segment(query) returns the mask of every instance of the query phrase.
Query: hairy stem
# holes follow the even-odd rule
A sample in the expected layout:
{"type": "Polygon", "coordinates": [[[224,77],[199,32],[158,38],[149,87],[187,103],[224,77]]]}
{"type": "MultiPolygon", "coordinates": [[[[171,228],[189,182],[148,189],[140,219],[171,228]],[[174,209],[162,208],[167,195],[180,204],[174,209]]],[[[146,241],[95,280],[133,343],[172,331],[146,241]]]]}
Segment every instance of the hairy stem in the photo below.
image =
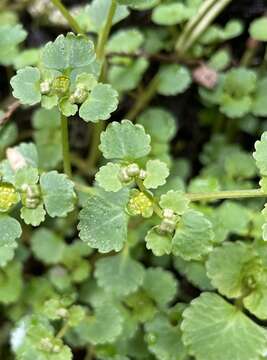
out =
{"type": "Polygon", "coordinates": [[[252,198],[257,197],[267,197],[267,194],[265,193],[260,189],[253,189],[251,190],[244,190],[222,191],[215,192],[199,193],[187,193],[186,196],[192,201],[211,201],[215,200],[232,199],[252,198]]]}
{"type": "Polygon", "coordinates": [[[158,74],[156,74],[152,79],[146,88],[137,99],[135,103],[128,113],[125,116],[126,119],[131,120],[133,121],[140,113],[150,102],[152,99],[156,94],[159,80],[158,78],[158,74]]]}
{"type": "Polygon", "coordinates": [[[71,29],[76,33],[80,34],[84,34],[84,32],[81,28],[78,23],[74,18],[66,7],[62,4],[61,0],[51,0],[52,2],[55,6],[61,13],[63,16],[67,21],[71,29]]]}
{"type": "Polygon", "coordinates": [[[67,117],[61,114],[61,133],[62,149],[63,157],[64,171],[67,176],[72,177],[71,163],[70,150],[69,143],[69,139],[68,122],[67,117]]]}
{"type": "Polygon", "coordinates": [[[102,61],[105,55],[105,48],[110,32],[112,25],[113,18],[115,14],[117,6],[116,0],[112,0],[110,7],[105,25],[99,36],[98,42],[97,46],[96,51],[97,58],[101,61],[102,61]]]}

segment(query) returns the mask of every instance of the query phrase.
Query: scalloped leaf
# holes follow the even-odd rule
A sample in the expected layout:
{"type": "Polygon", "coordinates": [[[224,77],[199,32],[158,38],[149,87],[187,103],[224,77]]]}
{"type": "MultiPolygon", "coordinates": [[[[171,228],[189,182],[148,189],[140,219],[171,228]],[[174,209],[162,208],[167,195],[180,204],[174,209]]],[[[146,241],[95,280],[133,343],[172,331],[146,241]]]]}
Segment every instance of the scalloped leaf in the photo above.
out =
{"type": "Polygon", "coordinates": [[[121,123],[115,122],[109,124],[105,132],[102,132],[101,137],[101,143],[99,147],[103,154],[106,159],[121,159],[131,161],[145,156],[149,153],[151,149],[150,144],[150,136],[145,133],[143,126],[139,125],[134,125],[131,121],[123,119],[121,123]]]}
{"type": "Polygon", "coordinates": [[[91,64],[95,59],[95,54],[94,45],[92,41],[88,37],[81,35],[75,35],[72,33],[68,33],[66,36],[60,35],[56,38],[54,42],[50,42],[46,44],[43,50],[41,57],[44,67],[49,69],[62,70],[79,68],[87,66],[91,64]]]}
{"type": "Polygon", "coordinates": [[[185,260],[200,260],[203,256],[208,254],[212,250],[212,246],[214,235],[211,222],[201,213],[197,211],[193,210],[189,210],[183,214],[179,223],[172,241],[173,245],[173,250],[174,255],[182,257],[185,260]]]}
{"type": "Polygon", "coordinates": [[[260,171],[261,175],[267,176],[267,156],[266,158],[267,150],[267,132],[264,132],[262,135],[260,140],[256,141],[255,146],[256,151],[253,154],[254,159],[256,160],[256,164],[258,168],[260,171]]]}
{"type": "Polygon", "coordinates": [[[152,250],[153,254],[156,256],[162,256],[166,254],[168,255],[171,253],[172,247],[172,240],[170,235],[168,234],[162,234],[158,231],[158,227],[156,226],[149,230],[145,238],[146,246],[147,249],[152,250]]]}
{"type": "Polygon", "coordinates": [[[0,213],[0,235],[1,233],[0,240],[0,246],[13,246],[13,243],[14,245],[16,239],[17,239],[21,236],[22,232],[22,230],[20,224],[17,220],[13,218],[8,215],[1,215],[0,213]]]}
{"type": "Polygon", "coordinates": [[[17,74],[12,78],[10,82],[13,89],[13,96],[18,99],[19,99],[22,104],[27,105],[35,105],[41,101],[40,84],[41,75],[39,69],[31,67],[27,67],[17,71],[17,74]]]}
{"type": "Polygon", "coordinates": [[[97,122],[100,120],[106,120],[110,118],[112,112],[116,111],[118,104],[118,95],[117,91],[113,89],[110,85],[100,83],[95,86],[85,102],[81,106],[79,112],[80,117],[87,122],[91,121],[92,122],[97,122]]]}
{"type": "Polygon", "coordinates": [[[47,213],[52,217],[65,217],[69,212],[73,211],[76,198],[74,190],[74,183],[64,174],[60,174],[56,171],[52,171],[41,175],[40,180],[40,184],[44,203],[47,213]]]}
{"type": "Polygon", "coordinates": [[[101,167],[95,177],[98,184],[106,191],[111,191],[116,192],[120,190],[123,186],[119,178],[119,176],[121,169],[120,165],[112,163],[108,163],[107,165],[101,167]]]}
{"type": "Polygon", "coordinates": [[[170,209],[174,211],[174,212],[178,214],[182,214],[188,210],[188,206],[190,202],[190,201],[182,191],[177,191],[171,190],[164,194],[162,195],[160,199],[160,206],[165,209],[170,209]]]}
{"type": "Polygon", "coordinates": [[[102,287],[105,290],[119,297],[122,297],[134,292],[142,285],[144,278],[145,273],[143,265],[137,261],[133,259],[126,253],[120,253],[120,254],[98,260],[96,264],[95,276],[97,280],[98,286],[102,287]]]}
{"type": "Polygon", "coordinates": [[[165,162],[163,162],[159,160],[149,160],[146,165],[146,176],[144,180],[144,185],[149,189],[155,189],[162,185],[166,184],[166,179],[169,175],[169,169],[165,162]]]}
{"type": "Polygon", "coordinates": [[[182,93],[187,90],[191,83],[192,82],[191,75],[188,69],[184,66],[176,64],[169,65],[165,65],[161,67],[159,75],[158,92],[162,95],[169,96],[173,96],[182,93]]]}
{"type": "Polygon", "coordinates": [[[118,192],[114,193],[105,192],[104,190],[98,189],[95,195],[90,196],[85,206],[81,211],[79,216],[80,220],[78,227],[80,231],[80,238],[93,248],[97,248],[99,252],[104,253],[112,251],[120,251],[127,239],[127,231],[128,217],[125,210],[129,197],[129,193],[127,189],[123,189],[118,192]]]}
{"type": "Polygon", "coordinates": [[[267,347],[266,343],[267,331],[255,323],[234,306],[230,304],[218,295],[210,293],[202,293],[201,296],[194,300],[188,308],[184,311],[183,316],[184,319],[182,323],[183,341],[188,348],[191,355],[195,356],[197,360],[231,360],[235,359],[250,360],[257,360],[266,353],[267,347]]]}

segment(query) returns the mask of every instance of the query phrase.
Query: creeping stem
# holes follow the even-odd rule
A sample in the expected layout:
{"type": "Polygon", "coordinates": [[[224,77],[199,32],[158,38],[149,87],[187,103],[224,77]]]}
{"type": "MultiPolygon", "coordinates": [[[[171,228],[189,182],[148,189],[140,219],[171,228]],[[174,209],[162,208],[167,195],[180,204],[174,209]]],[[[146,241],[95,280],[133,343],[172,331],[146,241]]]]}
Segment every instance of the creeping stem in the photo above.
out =
{"type": "Polygon", "coordinates": [[[83,30],[81,28],[78,23],[70,13],[68,9],[62,4],[61,0],[51,0],[54,5],[60,12],[67,21],[71,29],[76,33],[80,34],[84,34],[83,30]]]}
{"type": "Polygon", "coordinates": [[[64,173],[70,177],[72,176],[71,164],[71,160],[69,143],[69,139],[68,122],[67,117],[62,114],[61,115],[61,128],[62,146],[63,160],[64,168],[64,173]]]}
{"type": "Polygon", "coordinates": [[[253,198],[258,197],[267,197],[267,194],[265,193],[260,189],[254,189],[250,190],[245,190],[223,191],[214,192],[200,193],[187,193],[186,195],[190,200],[191,201],[212,201],[216,200],[233,199],[253,198]]]}

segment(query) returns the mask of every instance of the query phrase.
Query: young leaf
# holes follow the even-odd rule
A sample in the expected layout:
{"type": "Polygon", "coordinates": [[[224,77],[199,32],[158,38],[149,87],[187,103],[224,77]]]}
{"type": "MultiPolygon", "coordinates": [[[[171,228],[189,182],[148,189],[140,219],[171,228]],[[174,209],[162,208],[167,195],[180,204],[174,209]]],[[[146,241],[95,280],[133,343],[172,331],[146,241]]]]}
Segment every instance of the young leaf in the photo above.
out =
{"type": "Polygon", "coordinates": [[[170,302],[171,302],[177,293],[178,289],[178,283],[171,272],[165,270],[161,268],[150,268],[146,271],[144,280],[143,287],[147,294],[161,307],[166,306],[170,302]]]}
{"type": "Polygon", "coordinates": [[[135,52],[139,49],[142,44],[144,40],[144,38],[142,34],[139,30],[135,29],[129,29],[125,30],[121,30],[112,35],[107,45],[107,51],[113,53],[111,52],[118,53],[123,53],[130,54],[135,52]]]}
{"type": "Polygon", "coordinates": [[[182,3],[173,3],[169,4],[164,4],[157,6],[154,10],[152,14],[152,18],[153,22],[159,25],[167,25],[169,26],[183,23],[184,22],[190,18],[194,13],[194,11],[190,8],[186,6],[182,3]]]}
{"type": "Polygon", "coordinates": [[[85,341],[91,343],[95,345],[98,344],[111,343],[115,341],[117,337],[121,334],[123,328],[122,325],[123,319],[121,314],[119,310],[111,303],[104,302],[96,307],[94,315],[86,318],[76,329],[76,330],[85,341]]]}
{"type": "Polygon", "coordinates": [[[149,349],[155,356],[158,360],[184,360],[188,359],[187,351],[182,342],[181,337],[181,331],[178,325],[172,325],[167,317],[162,314],[157,314],[154,319],[153,319],[145,325],[146,336],[145,338],[149,349]]]}
{"type": "Polygon", "coordinates": [[[144,180],[144,185],[149,189],[155,189],[162,185],[166,184],[166,179],[169,175],[169,170],[166,164],[163,162],[159,160],[149,160],[146,165],[146,176],[144,180]]]}
{"type": "Polygon", "coordinates": [[[96,175],[96,180],[99,185],[106,191],[111,191],[116,192],[120,190],[123,186],[119,178],[120,170],[121,172],[121,167],[117,164],[112,163],[108,163],[107,165],[101,167],[96,175]]]}
{"type": "Polygon", "coordinates": [[[256,164],[258,168],[260,171],[261,175],[267,176],[267,160],[266,156],[267,150],[267,132],[264,132],[261,137],[260,141],[256,141],[255,146],[256,151],[253,154],[254,159],[256,160],[256,164]]]}
{"type": "Polygon", "coordinates": [[[264,17],[258,18],[251,22],[253,23],[250,24],[249,31],[250,35],[253,39],[266,42],[267,40],[267,18],[265,15],[264,17]]]}
{"type": "Polygon", "coordinates": [[[21,236],[22,232],[21,226],[17,220],[7,215],[4,215],[0,214],[0,234],[1,232],[0,241],[0,247],[11,246],[15,243],[15,240],[21,236]]]}
{"type": "Polygon", "coordinates": [[[161,69],[159,75],[159,79],[158,92],[162,95],[169,96],[173,96],[182,93],[190,86],[191,82],[191,76],[189,71],[186,67],[179,65],[174,64],[172,65],[164,65],[161,69]]]}
{"type": "Polygon", "coordinates": [[[24,206],[21,208],[20,215],[21,217],[27,225],[38,226],[42,223],[45,219],[46,212],[45,212],[43,204],[42,203],[39,205],[34,209],[28,208],[24,206]]]}
{"type": "Polygon", "coordinates": [[[26,68],[19,70],[15,76],[11,80],[11,85],[13,89],[13,96],[18,99],[19,99],[22,104],[27,105],[35,105],[41,101],[40,84],[40,77],[41,79],[40,71],[36,68],[30,67],[26,67],[26,68]]]}
{"type": "Polygon", "coordinates": [[[162,256],[166,254],[168,255],[171,253],[172,247],[172,240],[170,234],[161,234],[157,226],[149,230],[145,238],[146,244],[146,248],[152,251],[155,256],[162,256]]]}
{"type": "Polygon", "coordinates": [[[64,174],[60,174],[56,171],[52,171],[45,174],[42,174],[40,178],[40,183],[42,194],[43,199],[45,207],[48,213],[52,217],[64,217],[70,212],[74,210],[74,204],[76,200],[76,196],[74,190],[74,183],[70,180],[64,174]]]}
{"type": "Polygon", "coordinates": [[[119,297],[126,296],[135,291],[142,285],[145,273],[143,266],[138,262],[132,259],[129,255],[122,252],[117,255],[101,259],[96,263],[95,277],[96,277],[98,285],[103,288],[107,291],[114,294],[119,297]]]}
{"type": "Polygon", "coordinates": [[[182,257],[185,260],[200,260],[203,255],[207,255],[212,249],[212,243],[214,235],[211,222],[205,218],[203,214],[197,211],[193,210],[189,210],[183,214],[181,220],[178,225],[172,242],[173,244],[173,250],[174,255],[182,257]]]}
{"type": "Polygon", "coordinates": [[[182,323],[183,341],[188,348],[191,355],[196,357],[197,360],[231,360],[235,359],[250,360],[257,360],[266,353],[266,330],[255,323],[234,306],[227,302],[217,294],[207,293],[202,293],[202,295],[193,301],[183,314],[184,319],[182,323]],[[210,346],[212,343],[212,351],[210,346]]]}
{"type": "Polygon", "coordinates": [[[190,202],[189,200],[182,191],[175,191],[171,190],[164,194],[162,195],[160,199],[160,206],[165,209],[169,209],[173,210],[176,214],[182,214],[186,211],[188,210],[188,206],[190,202]]]}
{"type": "Polygon", "coordinates": [[[115,193],[109,193],[99,189],[95,195],[90,196],[85,206],[81,211],[79,216],[80,220],[78,227],[80,231],[80,238],[93,248],[97,248],[99,252],[104,253],[112,251],[120,251],[127,239],[127,229],[128,217],[125,210],[129,197],[128,189],[123,189],[115,193]]]}
{"type": "Polygon", "coordinates": [[[33,253],[37,259],[41,260],[45,264],[56,264],[62,261],[65,248],[65,244],[61,238],[51,231],[45,228],[41,228],[34,232],[31,241],[31,246],[33,253]]]}
{"type": "Polygon", "coordinates": [[[59,35],[54,42],[47,43],[43,50],[41,58],[44,66],[49,69],[53,69],[61,71],[68,69],[72,69],[84,67],[90,65],[95,59],[94,43],[87,37],[80,35],[75,36],[73,33],[69,33],[65,36],[63,35],[59,35]]]}
{"type": "Polygon", "coordinates": [[[79,112],[80,117],[87,122],[89,121],[93,122],[97,122],[100,120],[106,120],[110,117],[112,112],[116,111],[118,104],[118,95],[117,91],[113,89],[109,84],[103,84],[99,83],[99,84],[95,86],[85,102],[81,106],[79,112]]]}
{"type": "Polygon", "coordinates": [[[135,125],[128,120],[123,120],[121,123],[113,122],[107,127],[106,131],[101,134],[101,143],[99,147],[103,154],[106,159],[122,159],[130,161],[146,156],[150,151],[150,136],[146,134],[144,128],[140,125],[135,125]]]}

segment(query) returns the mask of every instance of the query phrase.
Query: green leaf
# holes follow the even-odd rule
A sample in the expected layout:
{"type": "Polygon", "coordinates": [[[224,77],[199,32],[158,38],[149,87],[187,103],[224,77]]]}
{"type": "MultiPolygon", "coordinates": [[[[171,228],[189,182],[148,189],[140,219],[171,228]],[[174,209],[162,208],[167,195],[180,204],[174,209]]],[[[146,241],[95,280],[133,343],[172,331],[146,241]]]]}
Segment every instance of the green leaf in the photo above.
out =
{"type": "Polygon", "coordinates": [[[97,248],[99,252],[104,253],[112,251],[120,251],[127,239],[127,227],[128,217],[125,210],[129,196],[128,189],[123,189],[116,193],[109,193],[99,189],[95,195],[90,196],[85,206],[81,211],[79,216],[80,220],[78,227],[80,231],[80,238],[93,248],[97,248]]]}
{"type": "Polygon", "coordinates": [[[185,260],[200,260],[203,256],[208,254],[212,249],[212,243],[214,235],[211,222],[205,218],[203,214],[197,211],[193,210],[189,210],[183,214],[181,220],[178,224],[177,229],[173,238],[173,251],[174,255],[182,257],[185,260]]]}
{"type": "Polygon", "coordinates": [[[166,179],[169,175],[169,170],[166,164],[166,163],[163,162],[159,160],[149,160],[146,165],[146,176],[144,180],[144,185],[149,189],[155,189],[162,185],[166,184],[166,179]]]}
{"type": "Polygon", "coordinates": [[[61,339],[54,336],[53,329],[44,315],[33,315],[31,316],[25,317],[18,323],[16,328],[13,330],[11,339],[12,349],[15,353],[18,360],[38,359],[39,360],[72,360],[73,356],[69,347],[65,345],[61,339]]]}
{"type": "Polygon", "coordinates": [[[108,80],[111,84],[113,88],[120,92],[130,91],[136,88],[141,80],[145,71],[146,71],[149,65],[147,59],[139,58],[140,59],[133,60],[126,64],[120,65],[114,65],[110,67],[108,74],[108,80]]]}
{"type": "Polygon", "coordinates": [[[146,110],[138,117],[137,122],[143,126],[144,126],[145,130],[151,137],[153,141],[163,142],[167,142],[171,140],[175,136],[177,129],[176,120],[172,113],[162,108],[158,107],[151,107],[146,110]]]}
{"type": "Polygon", "coordinates": [[[1,268],[0,283],[0,303],[6,304],[10,304],[15,303],[17,302],[21,293],[23,285],[22,278],[22,267],[20,263],[16,262],[12,261],[14,262],[10,262],[7,266],[2,269],[1,268]]]}
{"type": "Polygon", "coordinates": [[[254,159],[256,160],[256,164],[258,168],[260,171],[261,175],[267,176],[267,159],[266,155],[267,151],[267,132],[264,132],[261,137],[260,141],[256,141],[255,146],[256,151],[253,154],[254,159]]]}
{"type": "MultiPolygon", "coordinates": [[[[87,31],[100,32],[105,24],[111,4],[111,0],[93,0],[85,9],[86,14],[89,18],[86,18],[86,26],[88,27],[87,31]]],[[[117,5],[116,11],[112,20],[112,24],[116,24],[128,16],[129,12],[126,6],[122,5],[117,5]]]]}
{"type": "Polygon", "coordinates": [[[120,170],[121,172],[121,167],[117,164],[112,163],[108,163],[107,165],[101,167],[96,175],[96,180],[99,185],[106,191],[111,191],[116,192],[120,190],[123,186],[119,178],[120,170]]]}
{"type": "Polygon", "coordinates": [[[163,234],[159,231],[157,226],[149,230],[145,238],[146,244],[146,248],[152,251],[155,256],[162,256],[166,254],[168,255],[171,253],[172,247],[172,240],[170,235],[168,234],[163,234]]]}
{"type": "Polygon", "coordinates": [[[181,3],[173,3],[171,4],[163,4],[158,6],[153,10],[152,17],[153,22],[159,25],[165,25],[169,26],[183,23],[184,22],[194,15],[194,11],[190,8],[181,3]]]}
{"type": "Polygon", "coordinates": [[[223,225],[225,229],[232,233],[240,235],[245,235],[249,230],[250,214],[247,207],[243,206],[232,201],[225,201],[218,210],[218,214],[220,221],[223,225]]]}
{"type": "Polygon", "coordinates": [[[45,264],[56,264],[62,261],[65,248],[65,245],[62,239],[49,229],[41,228],[33,233],[31,240],[31,246],[33,253],[37,259],[41,260],[45,264]]]}
{"type": "Polygon", "coordinates": [[[7,215],[0,215],[0,234],[1,232],[0,241],[0,247],[11,246],[13,246],[14,243],[16,239],[17,239],[21,236],[22,232],[21,226],[17,220],[7,215]]]}
{"type": "Polygon", "coordinates": [[[134,292],[142,285],[145,273],[143,266],[138,262],[134,260],[126,253],[121,252],[123,253],[98,260],[96,264],[95,276],[97,280],[98,286],[102,287],[105,290],[119,297],[122,297],[134,292]]]}
{"type": "Polygon", "coordinates": [[[212,285],[220,291],[220,293],[230,298],[237,298],[245,295],[248,287],[248,278],[252,276],[253,270],[258,272],[258,263],[256,255],[250,246],[240,242],[236,242],[234,243],[226,243],[221,247],[216,248],[210,255],[206,264],[207,274],[211,281],[212,285]]]}
{"type": "Polygon", "coordinates": [[[70,212],[74,210],[74,204],[76,200],[76,196],[74,190],[74,184],[65,174],[60,174],[56,171],[52,171],[45,174],[42,174],[40,178],[40,183],[42,194],[43,199],[45,207],[48,213],[52,217],[64,217],[70,212]]]}
{"type": "Polygon", "coordinates": [[[86,342],[89,342],[95,345],[98,344],[111,343],[115,341],[121,333],[123,328],[122,325],[123,318],[118,309],[111,303],[106,303],[104,302],[96,307],[94,315],[87,318],[75,329],[86,342]]]}
{"type": "Polygon", "coordinates": [[[107,127],[106,131],[101,133],[101,143],[99,147],[103,154],[106,159],[122,159],[130,161],[146,156],[150,151],[150,136],[146,134],[144,128],[140,125],[134,125],[131,121],[127,120],[123,120],[121,123],[113,122],[107,127]]]}
{"type": "Polygon", "coordinates": [[[145,338],[150,352],[155,355],[158,360],[184,360],[188,359],[187,352],[182,342],[181,337],[181,331],[179,326],[172,325],[169,321],[167,317],[162,314],[157,314],[153,320],[145,324],[145,328],[146,334],[145,338]]]}
{"type": "Polygon", "coordinates": [[[10,82],[13,89],[13,96],[18,99],[19,99],[22,104],[27,105],[35,105],[41,101],[40,84],[40,80],[41,76],[39,70],[36,68],[30,67],[26,67],[26,68],[19,70],[16,75],[12,78],[10,82]]]}
{"type": "Polygon", "coordinates": [[[169,96],[173,96],[182,93],[187,90],[191,83],[191,76],[189,71],[186,67],[179,65],[173,64],[171,65],[165,65],[161,67],[159,75],[158,92],[162,95],[169,96]]]}
{"type": "Polygon", "coordinates": [[[178,289],[178,283],[171,272],[168,271],[161,268],[150,268],[146,271],[144,280],[143,287],[147,294],[161,307],[165,306],[172,301],[177,293],[178,289]]]}
{"type": "Polygon", "coordinates": [[[15,250],[17,246],[17,245],[15,242],[13,245],[5,246],[1,246],[0,249],[0,268],[6,267],[9,262],[14,258],[15,254],[15,250]]]}
{"type": "Polygon", "coordinates": [[[79,68],[87,66],[91,64],[95,59],[94,43],[87,37],[82,35],[74,35],[73,33],[69,33],[65,36],[63,35],[59,35],[54,42],[50,42],[46,44],[43,50],[41,58],[44,66],[49,69],[62,70],[79,68]]]}
{"type": "Polygon", "coordinates": [[[171,190],[164,194],[162,195],[160,199],[160,206],[165,209],[170,209],[174,211],[174,212],[178,214],[182,214],[186,211],[188,210],[188,206],[190,202],[188,198],[186,196],[182,191],[175,191],[171,190]]]}
{"type": "Polygon", "coordinates": [[[267,116],[267,109],[266,100],[267,82],[267,78],[265,77],[264,77],[257,82],[257,86],[255,94],[253,99],[252,110],[253,114],[257,116],[267,116]]]}
{"type": "Polygon", "coordinates": [[[121,30],[112,35],[107,45],[107,51],[113,53],[123,53],[130,54],[136,52],[141,46],[144,41],[144,38],[142,34],[139,30],[135,29],[128,29],[126,30],[121,30]]]}
{"type": "Polygon", "coordinates": [[[118,104],[118,95],[117,91],[113,89],[109,84],[103,84],[99,83],[99,84],[95,86],[85,102],[80,106],[79,114],[82,119],[86,121],[97,122],[100,120],[106,120],[110,118],[112,112],[116,111],[118,104]]]}
{"type": "Polygon", "coordinates": [[[235,359],[250,360],[257,360],[266,353],[266,331],[255,323],[234,306],[230,304],[218,295],[209,293],[204,293],[193,301],[183,314],[184,319],[182,324],[183,342],[188,348],[191,355],[195,356],[197,360],[231,360],[235,359]]]}
{"type": "Polygon", "coordinates": [[[250,35],[253,39],[266,42],[267,40],[267,17],[265,16],[254,20],[250,25],[249,30],[250,35]]]}
{"type": "Polygon", "coordinates": [[[23,207],[21,209],[20,215],[21,217],[27,225],[38,226],[42,223],[45,219],[46,212],[45,211],[42,203],[39,205],[34,209],[23,207]]]}
{"type": "Polygon", "coordinates": [[[207,276],[204,262],[196,261],[186,261],[181,258],[175,256],[174,261],[174,266],[178,272],[187,278],[187,280],[195,286],[203,291],[207,291],[215,289],[212,287],[210,280],[207,276]]]}

